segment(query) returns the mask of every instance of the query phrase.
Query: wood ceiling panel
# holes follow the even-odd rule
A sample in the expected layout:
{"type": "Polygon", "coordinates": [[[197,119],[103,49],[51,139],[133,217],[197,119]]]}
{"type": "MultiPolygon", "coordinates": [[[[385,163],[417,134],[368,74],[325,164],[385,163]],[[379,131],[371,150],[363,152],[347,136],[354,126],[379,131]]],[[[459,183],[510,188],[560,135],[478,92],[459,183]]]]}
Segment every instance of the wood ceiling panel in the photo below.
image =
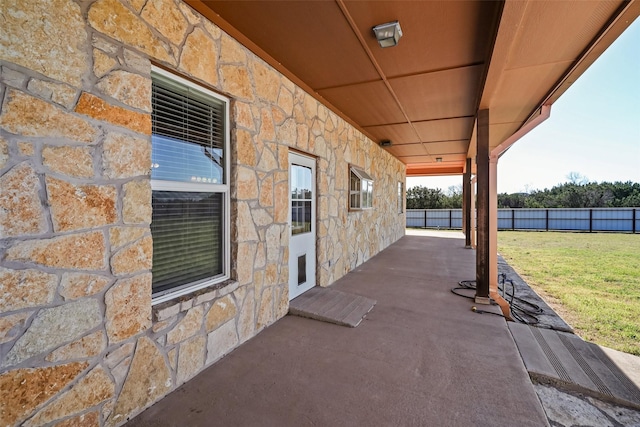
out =
{"type": "Polygon", "coordinates": [[[507,123],[526,120],[554,84],[559,80],[567,68],[571,66],[572,62],[555,63],[506,71],[503,74],[491,106],[490,123],[507,123]]]}
{"type": "Polygon", "coordinates": [[[342,112],[350,117],[362,126],[370,126],[406,122],[405,118],[393,97],[385,85],[382,81],[378,81],[350,86],[328,89],[319,91],[319,94],[325,98],[342,112]]]}
{"type": "Polygon", "coordinates": [[[446,155],[428,156],[402,156],[398,158],[406,164],[421,163],[429,164],[430,163],[437,167],[447,166],[448,163],[463,164],[467,157],[463,154],[444,154],[446,155]],[[438,162],[434,159],[437,157],[442,157],[442,161],[438,162]]]}
{"type": "Polygon", "coordinates": [[[466,155],[468,147],[468,140],[460,140],[458,141],[437,142],[429,143],[424,143],[423,145],[427,152],[431,155],[457,154],[466,155]]]}
{"type": "Polygon", "coordinates": [[[372,135],[378,143],[383,140],[390,140],[394,144],[408,144],[420,142],[418,135],[411,125],[407,123],[379,126],[371,126],[363,128],[372,135]]]}
{"type": "Polygon", "coordinates": [[[401,102],[411,121],[419,121],[457,117],[474,116],[476,95],[478,94],[482,70],[482,66],[479,65],[450,70],[398,78],[389,80],[391,86],[401,102]]]}
{"type": "Polygon", "coordinates": [[[406,156],[413,156],[426,155],[428,154],[421,143],[414,144],[393,145],[389,147],[384,148],[393,155],[397,157],[406,156]]]}
{"type": "Polygon", "coordinates": [[[507,63],[507,69],[565,61],[575,60],[583,52],[585,47],[594,39],[602,27],[611,17],[621,4],[618,0],[610,1],[564,0],[566,1],[533,1],[528,3],[527,12],[520,26],[520,30],[511,50],[510,58],[507,63]]]}
{"type": "Polygon", "coordinates": [[[367,44],[386,76],[390,78],[451,68],[483,62],[492,33],[488,30],[499,6],[499,2],[457,1],[447,1],[443,2],[427,1],[401,2],[385,1],[375,2],[347,1],[346,6],[349,13],[353,18],[359,30],[366,40],[367,44]],[[372,32],[373,26],[398,19],[403,31],[403,36],[396,47],[384,49],[380,48],[372,32]]]}
{"type": "Polygon", "coordinates": [[[380,78],[378,74],[335,1],[318,1],[312,2],[298,1],[207,1],[206,5],[237,29],[306,83],[314,89],[338,86],[375,80],[380,78]]]}
{"type": "Polygon", "coordinates": [[[412,122],[418,132],[422,142],[460,140],[470,138],[474,121],[474,117],[436,120],[417,122],[412,122]]]}

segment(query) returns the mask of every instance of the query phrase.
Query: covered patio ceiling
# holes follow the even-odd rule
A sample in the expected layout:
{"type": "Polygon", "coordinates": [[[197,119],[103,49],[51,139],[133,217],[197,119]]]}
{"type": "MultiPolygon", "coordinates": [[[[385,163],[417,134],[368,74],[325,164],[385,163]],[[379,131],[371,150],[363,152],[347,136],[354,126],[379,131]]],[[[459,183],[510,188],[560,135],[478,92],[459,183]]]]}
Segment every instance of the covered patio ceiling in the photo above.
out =
{"type": "Polygon", "coordinates": [[[489,133],[491,151],[507,149],[503,143],[518,136],[517,131],[541,113],[541,107],[551,105],[640,14],[640,1],[456,1],[358,1],[336,0],[314,1],[208,1],[192,0],[188,3],[376,142],[392,141],[384,148],[407,165],[407,175],[463,174],[466,157],[475,158],[475,125],[478,109],[490,109],[489,133]],[[400,22],[404,35],[396,47],[381,49],[372,32],[372,26],[396,20],[400,22]]]}

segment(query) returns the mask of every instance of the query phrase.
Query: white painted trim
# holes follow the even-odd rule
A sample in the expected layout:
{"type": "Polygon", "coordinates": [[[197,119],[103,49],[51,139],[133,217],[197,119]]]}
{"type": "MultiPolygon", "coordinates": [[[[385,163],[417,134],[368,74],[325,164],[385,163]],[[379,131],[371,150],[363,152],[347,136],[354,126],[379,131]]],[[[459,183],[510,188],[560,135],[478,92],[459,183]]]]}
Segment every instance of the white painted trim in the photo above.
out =
{"type": "Polygon", "coordinates": [[[223,251],[224,270],[222,275],[170,289],[152,296],[152,306],[224,281],[230,278],[231,259],[230,204],[230,158],[231,154],[230,147],[230,99],[226,97],[163,69],[152,65],[151,69],[152,73],[184,85],[208,96],[224,102],[224,184],[197,183],[159,180],[151,179],[151,186],[152,190],[166,191],[209,192],[223,193],[223,214],[224,218],[223,251]]]}

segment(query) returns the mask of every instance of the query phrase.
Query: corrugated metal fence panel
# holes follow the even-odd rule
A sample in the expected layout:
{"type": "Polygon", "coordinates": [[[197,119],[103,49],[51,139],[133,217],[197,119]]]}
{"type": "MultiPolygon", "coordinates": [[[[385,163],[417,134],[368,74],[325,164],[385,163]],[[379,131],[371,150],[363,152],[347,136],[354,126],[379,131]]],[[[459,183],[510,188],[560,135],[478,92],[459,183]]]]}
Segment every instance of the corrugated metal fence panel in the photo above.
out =
{"type": "MultiPolygon", "coordinates": [[[[519,230],[553,230],[576,231],[604,231],[633,232],[640,233],[640,208],[593,208],[577,209],[560,208],[556,209],[498,209],[498,228],[502,230],[512,229],[519,230]],[[634,226],[634,211],[635,213],[635,229],[634,226]]],[[[432,210],[407,210],[407,227],[448,228],[462,229],[462,209],[434,209],[432,210]]]]}

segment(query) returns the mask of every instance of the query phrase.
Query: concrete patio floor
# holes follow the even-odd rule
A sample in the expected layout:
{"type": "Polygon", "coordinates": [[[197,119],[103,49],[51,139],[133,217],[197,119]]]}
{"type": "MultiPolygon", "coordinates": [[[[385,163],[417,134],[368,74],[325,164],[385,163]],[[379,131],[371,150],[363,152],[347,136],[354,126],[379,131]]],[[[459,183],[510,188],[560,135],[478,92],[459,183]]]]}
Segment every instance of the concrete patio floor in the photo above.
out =
{"type": "Polygon", "coordinates": [[[334,284],[335,289],[375,299],[378,303],[357,328],[350,328],[299,317],[286,316],[131,421],[130,426],[356,426],[549,426],[547,419],[505,321],[497,316],[477,314],[471,311],[472,301],[450,293],[459,280],[475,279],[475,252],[464,248],[464,240],[422,233],[426,236],[408,235],[334,284]]]}

